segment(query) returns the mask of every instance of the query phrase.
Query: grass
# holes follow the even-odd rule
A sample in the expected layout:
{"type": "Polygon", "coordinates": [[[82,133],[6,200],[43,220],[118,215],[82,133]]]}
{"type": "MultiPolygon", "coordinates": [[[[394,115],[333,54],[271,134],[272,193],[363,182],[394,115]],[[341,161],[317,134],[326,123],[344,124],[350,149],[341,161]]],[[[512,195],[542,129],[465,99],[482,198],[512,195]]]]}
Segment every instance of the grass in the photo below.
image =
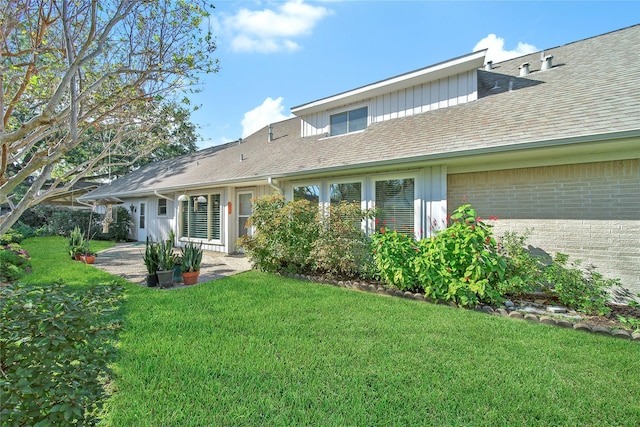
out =
{"type": "MultiPolygon", "coordinates": [[[[67,239],[57,236],[30,238],[23,241],[20,245],[28,251],[32,259],[33,272],[25,276],[22,281],[29,284],[46,284],[62,280],[65,284],[82,287],[114,282],[124,283],[125,281],[84,263],[71,260],[67,251],[67,239]]],[[[89,247],[94,251],[100,251],[113,246],[114,242],[92,240],[89,247]]]]}
{"type": "MultiPolygon", "coordinates": [[[[491,426],[495,425],[636,426],[640,417],[640,344],[633,342],[402,299],[291,280],[254,271],[184,289],[164,291],[127,284],[124,330],[121,334],[112,395],[103,424],[113,426],[306,425],[422,425],[491,426]]],[[[63,256],[57,263],[48,264],[50,278],[77,273],[63,256]]],[[[46,262],[27,240],[23,246],[32,251],[35,272],[46,262]]],[[[68,283],[79,279],[74,276],[64,278],[68,283]]],[[[85,274],[94,267],[82,266],[85,274]]],[[[99,274],[87,276],[98,281],[99,274]]]]}

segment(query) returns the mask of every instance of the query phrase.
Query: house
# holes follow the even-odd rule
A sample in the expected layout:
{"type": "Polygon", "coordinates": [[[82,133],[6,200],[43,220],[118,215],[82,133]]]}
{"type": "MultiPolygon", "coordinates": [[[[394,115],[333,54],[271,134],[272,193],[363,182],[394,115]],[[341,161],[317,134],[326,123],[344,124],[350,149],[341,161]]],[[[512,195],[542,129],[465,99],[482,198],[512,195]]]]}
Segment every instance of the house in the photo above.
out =
{"type": "MultiPolygon", "coordinates": [[[[236,239],[246,232],[244,225],[251,212],[251,198],[276,191],[291,199],[302,197],[323,204],[346,200],[359,200],[363,208],[376,207],[388,227],[414,231],[418,238],[427,237],[446,222],[447,215],[466,200],[484,217],[497,216],[496,232],[532,230],[529,243],[550,253],[561,252],[595,265],[606,277],[619,277],[627,288],[640,293],[640,84],[639,25],[498,63],[485,63],[485,51],[475,52],[292,108],[296,117],[269,125],[249,137],[178,158],[147,165],[83,197],[84,202],[109,196],[121,198],[134,211],[136,240],[166,238],[173,229],[180,243],[190,240],[202,241],[206,250],[236,252],[236,239]]],[[[373,221],[363,226],[374,229],[373,221]]]]}

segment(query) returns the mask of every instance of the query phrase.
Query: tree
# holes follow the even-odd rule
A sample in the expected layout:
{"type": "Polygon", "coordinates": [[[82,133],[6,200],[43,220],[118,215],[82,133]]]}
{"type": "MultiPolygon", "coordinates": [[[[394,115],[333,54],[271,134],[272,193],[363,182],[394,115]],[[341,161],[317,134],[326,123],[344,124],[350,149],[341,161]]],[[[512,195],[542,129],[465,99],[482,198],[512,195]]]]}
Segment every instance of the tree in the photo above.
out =
{"type": "Polygon", "coordinates": [[[156,149],[169,141],[173,129],[178,133],[182,122],[184,134],[188,134],[188,125],[179,119],[161,131],[171,118],[170,111],[181,113],[179,104],[198,81],[200,74],[218,71],[218,61],[210,56],[216,48],[211,34],[201,28],[209,13],[204,0],[123,0],[108,2],[93,0],[0,0],[0,139],[0,204],[10,204],[12,211],[0,218],[0,234],[4,233],[26,209],[67,190],[85,176],[99,176],[110,158],[113,167],[128,167],[140,162],[156,149]],[[28,189],[22,198],[16,197],[15,189],[27,183],[28,189]]]}

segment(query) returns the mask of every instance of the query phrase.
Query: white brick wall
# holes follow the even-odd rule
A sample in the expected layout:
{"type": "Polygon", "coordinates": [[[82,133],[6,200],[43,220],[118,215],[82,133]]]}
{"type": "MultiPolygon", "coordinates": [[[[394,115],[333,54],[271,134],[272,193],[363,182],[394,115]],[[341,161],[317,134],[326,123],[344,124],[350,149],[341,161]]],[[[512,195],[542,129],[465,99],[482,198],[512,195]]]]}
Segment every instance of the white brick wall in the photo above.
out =
{"type": "Polygon", "coordinates": [[[573,259],[581,259],[584,264],[594,264],[605,277],[616,277],[635,294],[640,293],[640,159],[629,160],[458,174],[448,175],[448,189],[449,213],[462,203],[464,196],[484,219],[493,214],[499,217],[495,229],[497,236],[508,230],[522,232],[528,228],[533,230],[528,243],[553,255],[557,252],[567,253],[573,259]]]}

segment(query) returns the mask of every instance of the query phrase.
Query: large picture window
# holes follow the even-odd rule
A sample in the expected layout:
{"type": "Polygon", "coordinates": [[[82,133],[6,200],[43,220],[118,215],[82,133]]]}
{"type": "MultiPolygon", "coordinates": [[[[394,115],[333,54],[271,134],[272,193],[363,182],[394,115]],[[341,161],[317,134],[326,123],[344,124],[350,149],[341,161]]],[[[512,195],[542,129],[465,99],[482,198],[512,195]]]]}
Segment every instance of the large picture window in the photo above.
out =
{"type": "Polygon", "coordinates": [[[383,226],[387,229],[400,231],[410,233],[414,233],[414,178],[398,179],[392,180],[376,181],[375,186],[375,203],[377,211],[376,218],[380,227],[383,226]]]}
{"type": "Polygon", "coordinates": [[[221,217],[220,194],[205,195],[190,196],[187,201],[181,202],[182,222],[181,237],[209,240],[221,240],[221,217]]]}
{"type": "Polygon", "coordinates": [[[368,108],[366,107],[356,109],[352,110],[330,116],[330,131],[331,136],[344,134],[365,129],[367,126],[368,108]]]}

